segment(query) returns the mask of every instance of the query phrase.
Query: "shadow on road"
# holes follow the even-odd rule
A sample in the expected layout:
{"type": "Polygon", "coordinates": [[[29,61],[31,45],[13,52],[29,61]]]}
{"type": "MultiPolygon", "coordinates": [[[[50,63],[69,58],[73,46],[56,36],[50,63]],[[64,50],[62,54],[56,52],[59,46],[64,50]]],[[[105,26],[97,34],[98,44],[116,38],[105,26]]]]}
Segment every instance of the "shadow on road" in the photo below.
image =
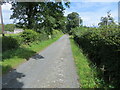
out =
{"type": "MultiPolygon", "coordinates": [[[[22,83],[21,79],[25,77],[26,76],[22,73],[16,71],[16,69],[14,69],[10,66],[4,66],[4,69],[7,69],[12,70],[7,73],[8,74],[3,75],[2,80],[2,86],[3,90],[5,88],[22,88],[24,84],[25,83],[22,83]]],[[[35,54],[32,58],[31,56],[32,59],[39,60],[44,58],[44,57],[38,54],[35,54]]]]}
{"type": "MultiPolygon", "coordinates": [[[[22,88],[24,85],[25,84],[21,81],[22,79],[23,78],[26,76],[22,73],[20,72],[17,72],[14,68],[13,70],[12,66],[8,65],[3,65],[2,68],[2,75],[3,73],[2,82],[2,88],[22,88]]],[[[9,59],[8,60],[11,58],[18,57],[21,59],[24,59],[29,60],[30,57],[35,60],[45,59],[44,58],[44,57],[38,54],[35,53],[37,52],[24,48],[19,48],[17,49],[9,50],[5,52],[1,53],[3,54],[1,55],[0,56],[2,56],[3,63],[5,59],[9,59]],[[35,56],[32,56],[33,55],[35,56]]]]}
{"type": "Polygon", "coordinates": [[[26,76],[22,73],[18,72],[14,69],[12,71],[2,77],[2,88],[22,88],[24,84],[22,83],[21,78],[25,77],[26,76]]]}
{"type": "Polygon", "coordinates": [[[36,54],[32,57],[30,58],[37,60],[44,59],[44,57],[38,54],[36,54]]]}

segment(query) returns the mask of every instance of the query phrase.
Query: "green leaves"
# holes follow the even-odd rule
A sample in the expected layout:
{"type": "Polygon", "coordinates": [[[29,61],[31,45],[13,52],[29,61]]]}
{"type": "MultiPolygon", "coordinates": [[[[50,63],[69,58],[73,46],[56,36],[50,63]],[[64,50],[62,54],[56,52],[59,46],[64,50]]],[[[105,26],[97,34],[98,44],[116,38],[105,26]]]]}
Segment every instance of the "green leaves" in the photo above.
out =
{"type": "Polygon", "coordinates": [[[4,24],[5,30],[5,31],[9,31],[13,32],[15,28],[15,25],[13,24],[6,24],[5,26],[4,24]]]}
{"type": "Polygon", "coordinates": [[[71,29],[77,27],[82,23],[82,19],[80,18],[78,13],[74,12],[73,12],[69,14],[68,13],[67,20],[67,27],[66,25],[68,32],[69,33],[70,33],[71,29]]]}
{"type": "Polygon", "coordinates": [[[18,41],[14,38],[9,36],[8,37],[4,36],[6,37],[2,37],[2,50],[3,52],[9,50],[16,48],[20,47],[19,46],[19,45],[18,41]]]}
{"type": "Polygon", "coordinates": [[[37,40],[38,40],[38,38],[39,34],[36,32],[32,30],[26,29],[28,30],[26,30],[20,35],[22,39],[23,37],[23,42],[28,44],[37,40]]]}
{"type": "Polygon", "coordinates": [[[92,62],[92,63],[96,65],[101,72],[101,74],[99,75],[101,79],[103,79],[105,83],[103,87],[110,87],[108,86],[115,87],[119,87],[120,82],[119,81],[120,75],[119,71],[120,61],[120,54],[119,56],[120,50],[120,29],[116,28],[115,28],[111,26],[110,29],[108,26],[107,28],[109,29],[103,28],[83,28],[85,27],[74,28],[72,31],[75,40],[83,50],[86,55],[87,53],[89,58],[92,62]],[[100,69],[104,66],[104,71],[100,69]]]}
{"type": "MultiPolygon", "coordinates": [[[[63,12],[65,9],[65,7],[64,7],[62,2],[18,2],[15,4],[16,3],[12,3],[12,7],[11,10],[13,10],[13,15],[11,15],[11,19],[16,19],[20,21],[17,24],[17,26],[29,29],[33,29],[39,32],[42,32],[40,31],[43,27],[44,28],[47,34],[52,34],[52,30],[55,29],[61,29],[61,25],[63,27],[65,25],[63,20],[64,19],[64,15],[63,12]]],[[[64,2],[65,6],[68,8],[70,3],[66,2],[64,2]]]]}

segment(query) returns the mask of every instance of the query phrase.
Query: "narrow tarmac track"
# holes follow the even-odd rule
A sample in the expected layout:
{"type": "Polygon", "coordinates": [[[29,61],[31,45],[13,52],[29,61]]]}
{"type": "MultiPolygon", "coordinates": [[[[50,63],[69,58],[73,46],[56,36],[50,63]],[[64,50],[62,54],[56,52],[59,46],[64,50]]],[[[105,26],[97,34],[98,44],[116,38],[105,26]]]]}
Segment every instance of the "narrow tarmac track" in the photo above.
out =
{"type": "Polygon", "coordinates": [[[61,38],[41,52],[32,57],[26,62],[20,65],[14,70],[10,72],[2,77],[2,87],[5,88],[79,88],[78,76],[77,75],[75,66],[74,61],[72,54],[69,37],[68,35],[63,35],[61,38]]]}

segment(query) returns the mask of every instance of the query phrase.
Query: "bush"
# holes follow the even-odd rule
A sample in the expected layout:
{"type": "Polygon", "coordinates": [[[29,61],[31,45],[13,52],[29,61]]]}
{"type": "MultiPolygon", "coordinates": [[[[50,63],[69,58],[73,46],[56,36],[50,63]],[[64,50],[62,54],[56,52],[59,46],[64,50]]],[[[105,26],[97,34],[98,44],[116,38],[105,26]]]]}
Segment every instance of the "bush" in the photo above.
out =
{"type": "Polygon", "coordinates": [[[40,33],[38,37],[39,42],[40,41],[44,41],[49,39],[47,34],[40,33]]]}
{"type": "Polygon", "coordinates": [[[33,30],[27,29],[20,35],[23,39],[23,41],[26,45],[27,42],[28,44],[38,40],[40,35],[41,34],[39,34],[33,30]]]}
{"type": "Polygon", "coordinates": [[[53,33],[52,38],[53,38],[58,36],[62,34],[62,31],[58,30],[53,30],[52,35],[53,33]]]}
{"type": "Polygon", "coordinates": [[[15,39],[9,36],[9,37],[4,36],[3,38],[2,36],[2,50],[3,52],[7,50],[11,50],[12,49],[20,47],[19,46],[18,41],[15,39]]]}
{"type": "Polygon", "coordinates": [[[7,24],[3,27],[5,27],[5,31],[9,31],[13,32],[15,28],[15,25],[13,24],[7,24]]]}
{"type": "Polygon", "coordinates": [[[112,86],[116,87],[120,87],[119,84],[120,86],[120,80],[119,82],[120,76],[120,68],[119,70],[120,62],[120,29],[116,28],[112,28],[112,27],[110,28],[87,28],[83,29],[81,28],[77,29],[79,28],[73,30],[74,38],[74,39],[79,45],[83,49],[84,53],[88,54],[88,56],[93,63],[100,69],[102,74],[99,76],[103,76],[100,78],[103,78],[106,83],[106,87],[108,83],[108,87],[112,86]]]}

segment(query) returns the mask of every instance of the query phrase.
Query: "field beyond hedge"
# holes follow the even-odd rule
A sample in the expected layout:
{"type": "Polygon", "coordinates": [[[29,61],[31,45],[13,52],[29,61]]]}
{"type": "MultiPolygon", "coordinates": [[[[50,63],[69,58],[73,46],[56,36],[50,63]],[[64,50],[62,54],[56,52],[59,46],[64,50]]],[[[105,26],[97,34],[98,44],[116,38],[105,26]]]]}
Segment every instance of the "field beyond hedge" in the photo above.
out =
{"type": "Polygon", "coordinates": [[[116,87],[116,88],[120,87],[120,67],[119,69],[120,63],[120,29],[118,28],[109,27],[105,28],[91,28],[79,27],[74,29],[73,28],[72,34],[74,35],[74,39],[77,44],[82,48],[84,54],[86,54],[90,60],[98,69],[99,72],[100,70],[98,77],[101,78],[102,82],[104,86],[102,87],[109,87],[111,88],[116,87]]]}

